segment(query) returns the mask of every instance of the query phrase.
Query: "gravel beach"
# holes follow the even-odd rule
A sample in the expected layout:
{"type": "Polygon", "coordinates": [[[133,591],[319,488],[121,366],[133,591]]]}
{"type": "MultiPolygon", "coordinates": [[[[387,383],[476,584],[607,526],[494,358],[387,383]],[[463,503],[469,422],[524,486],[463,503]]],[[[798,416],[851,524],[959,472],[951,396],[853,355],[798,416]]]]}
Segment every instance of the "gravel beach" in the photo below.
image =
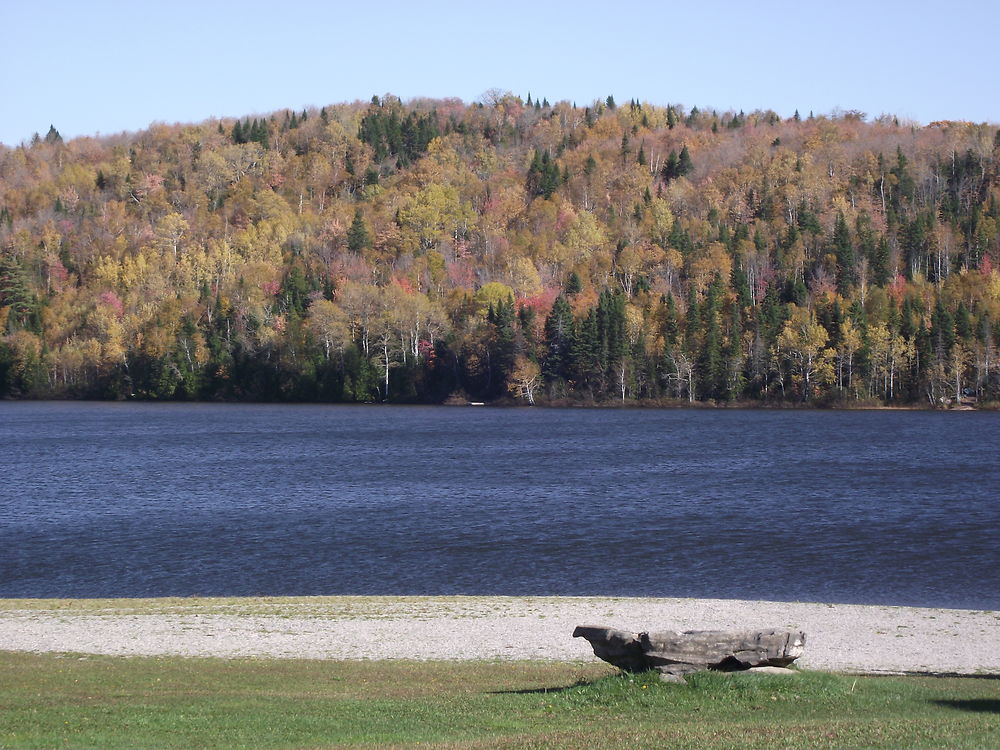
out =
{"type": "Polygon", "coordinates": [[[795,628],[807,632],[805,654],[796,662],[801,668],[866,673],[901,672],[972,674],[1000,674],[1000,612],[880,606],[697,599],[577,597],[292,597],[288,598],[101,600],[0,600],[0,650],[91,654],[332,659],[411,659],[596,661],[587,641],[570,637],[576,624],[604,625],[630,631],[795,628]]]}

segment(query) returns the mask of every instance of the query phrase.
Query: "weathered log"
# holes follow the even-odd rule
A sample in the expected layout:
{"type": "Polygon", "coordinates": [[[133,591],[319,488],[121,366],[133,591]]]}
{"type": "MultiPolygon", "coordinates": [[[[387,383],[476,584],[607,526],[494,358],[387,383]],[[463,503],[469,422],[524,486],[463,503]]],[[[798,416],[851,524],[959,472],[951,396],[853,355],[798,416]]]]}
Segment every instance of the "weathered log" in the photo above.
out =
{"type": "Polygon", "coordinates": [[[651,667],[645,658],[638,636],[626,632],[604,627],[578,626],[573,633],[573,637],[583,637],[591,643],[596,656],[626,671],[633,672],[647,671],[651,667]]]}
{"type": "Polygon", "coordinates": [[[741,632],[725,631],[646,632],[635,634],[599,626],[579,626],[574,630],[573,637],[583,637],[589,641],[598,657],[626,671],[634,672],[655,669],[663,674],[680,675],[703,670],[737,671],[763,666],[786,667],[804,652],[805,632],[779,629],[741,632]]]}

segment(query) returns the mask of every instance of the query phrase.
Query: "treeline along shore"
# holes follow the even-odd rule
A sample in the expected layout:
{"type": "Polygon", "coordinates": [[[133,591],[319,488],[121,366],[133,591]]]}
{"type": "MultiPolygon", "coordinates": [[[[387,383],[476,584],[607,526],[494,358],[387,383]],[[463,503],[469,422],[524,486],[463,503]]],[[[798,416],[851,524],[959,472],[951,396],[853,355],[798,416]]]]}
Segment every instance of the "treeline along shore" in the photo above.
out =
{"type": "Polygon", "coordinates": [[[980,406],[1000,401],[997,347],[1000,340],[1000,135],[995,125],[954,122],[919,124],[851,111],[825,115],[727,112],[608,98],[584,104],[492,91],[473,104],[451,99],[402,101],[389,95],[362,102],[179,125],[157,124],[142,132],[64,140],[55,127],[16,147],[0,146],[0,397],[434,403],[502,400],[552,404],[709,402],[755,404],[980,406]]]}

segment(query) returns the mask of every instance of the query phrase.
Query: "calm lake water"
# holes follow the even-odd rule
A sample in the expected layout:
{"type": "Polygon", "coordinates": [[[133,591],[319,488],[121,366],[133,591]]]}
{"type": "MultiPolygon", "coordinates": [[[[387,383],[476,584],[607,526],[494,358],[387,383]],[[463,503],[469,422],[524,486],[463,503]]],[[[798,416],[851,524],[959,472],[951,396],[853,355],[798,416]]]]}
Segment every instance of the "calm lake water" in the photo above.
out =
{"type": "Polygon", "coordinates": [[[744,598],[1000,609],[1000,414],[970,413],[692,410],[565,410],[371,406],[58,403],[0,403],[0,597],[121,597],[178,595],[487,594],[627,595],[744,598]]]}

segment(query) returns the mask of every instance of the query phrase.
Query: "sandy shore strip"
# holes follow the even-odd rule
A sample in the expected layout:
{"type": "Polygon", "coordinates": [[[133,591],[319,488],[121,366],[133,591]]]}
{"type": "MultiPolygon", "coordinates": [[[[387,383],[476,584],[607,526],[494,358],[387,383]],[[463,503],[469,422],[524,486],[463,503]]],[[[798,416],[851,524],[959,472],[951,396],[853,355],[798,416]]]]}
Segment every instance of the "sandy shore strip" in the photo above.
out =
{"type": "Polygon", "coordinates": [[[699,599],[580,597],[475,597],[297,597],[281,598],[102,600],[0,600],[0,650],[91,654],[333,659],[502,660],[596,661],[587,641],[570,637],[576,624],[604,625],[630,631],[659,630],[794,628],[807,632],[806,654],[797,661],[801,668],[853,672],[913,672],[1000,675],[1000,612],[879,606],[699,599]]]}

